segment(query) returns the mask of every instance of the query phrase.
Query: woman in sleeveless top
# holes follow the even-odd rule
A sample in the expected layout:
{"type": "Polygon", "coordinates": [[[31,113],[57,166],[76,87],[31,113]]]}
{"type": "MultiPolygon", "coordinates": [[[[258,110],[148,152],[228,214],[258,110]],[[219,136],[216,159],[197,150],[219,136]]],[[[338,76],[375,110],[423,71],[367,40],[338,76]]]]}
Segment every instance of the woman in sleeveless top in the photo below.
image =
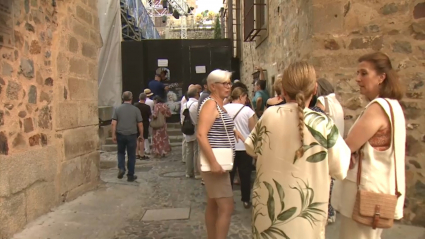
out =
{"type": "Polygon", "coordinates": [[[269,98],[266,103],[266,109],[272,106],[278,105],[282,105],[286,103],[286,102],[283,96],[282,95],[281,85],[282,83],[282,76],[280,75],[278,75],[276,80],[273,86],[273,88],[276,94],[276,96],[272,98],[269,98]]]}
{"type": "MultiPolygon", "coordinates": [[[[253,129],[257,121],[257,118],[254,111],[250,108],[244,105],[248,96],[248,92],[245,88],[237,87],[232,91],[231,95],[232,103],[225,105],[224,107],[233,120],[236,128],[242,135],[245,139],[250,133],[253,129]]],[[[235,144],[235,159],[234,163],[233,168],[230,174],[232,185],[234,184],[233,180],[237,172],[239,175],[241,188],[241,200],[243,204],[246,209],[250,208],[251,185],[252,157],[247,154],[244,143],[242,141],[235,144]]]]}
{"type": "MultiPolygon", "coordinates": [[[[315,98],[315,106],[310,108],[321,112],[327,115],[331,118],[337,127],[339,132],[342,137],[344,137],[344,113],[341,105],[337,99],[335,94],[333,85],[330,82],[323,78],[319,78],[317,81],[318,86],[315,98]]],[[[328,224],[334,223],[336,220],[336,213],[330,201],[328,208],[328,224]]],[[[338,187],[341,183],[341,181],[334,182],[336,181],[332,177],[331,181],[330,192],[331,197],[334,184],[338,187]]]]}
{"type": "Polygon", "coordinates": [[[230,180],[229,173],[225,171],[217,161],[211,148],[232,148],[234,153],[235,141],[235,135],[241,135],[234,131],[234,124],[232,119],[224,109],[223,104],[224,99],[229,96],[231,87],[230,77],[231,73],[226,71],[218,70],[214,70],[207,77],[208,88],[211,92],[210,96],[202,102],[200,109],[197,134],[198,143],[203,154],[209,162],[211,172],[200,172],[205,184],[207,195],[207,204],[205,216],[205,221],[209,239],[225,239],[227,236],[233,211],[233,194],[230,180]]]}
{"type": "MultiPolygon", "coordinates": [[[[403,91],[397,73],[393,70],[390,60],[387,55],[377,52],[360,57],[357,74],[357,82],[360,88],[360,93],[366,97],[370,102],[351,129],[348,134],[346,141],[352,152],[361,151],[362,157],[362,170],[360,182],[360,189],[375,192],[389,194],[395,194],[396,182],[401,195],[398,199],[394,215],[395,219],[401,219],[403,215],[403,208],[405,196],[405,118],[401,107],[398,101],[402,99],[403,91]],[[395,178],[394,166],[398,172],[395,178]],[[394,125],[394,132],[391,131],[394,125]]],[[[346,179],[342,183],[341,188],[335,188],[333,194],[337,199],[331,202],[342,215],[340,234],[340,239],[380,239],[383,229],[377,229],[355,222],[352,218],[353,210],[356,199],[357,187],[358,157],[353,157],[352,163],[346,179]]]]}

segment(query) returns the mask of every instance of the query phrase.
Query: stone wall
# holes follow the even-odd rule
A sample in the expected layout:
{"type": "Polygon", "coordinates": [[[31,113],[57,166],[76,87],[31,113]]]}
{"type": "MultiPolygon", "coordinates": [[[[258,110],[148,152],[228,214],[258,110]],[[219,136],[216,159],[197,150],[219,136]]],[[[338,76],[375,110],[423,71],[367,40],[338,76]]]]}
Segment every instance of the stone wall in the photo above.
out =
{"type": "Polygon", "coordinates": [[[379,1],[346,0],[342,1],[323,0],[303,1],[292,0],[288,1],[269,1],[269,36],[263,43],[256,48],[256,43],[243,43],[243,51],[241,69],[241,77],[251,88],[253,65],[259,65],[267,70],[268,80],[277,73],[282,71],[290,62],[297,60],[307,60],[314,64],[319,77],[324,77],[332,82],[345,109],[346,127],[350,127],[359,114],[366,102],[360,97],[358,87],[355,81],[356,75],[357,60],[361,55],[375,51],[381,51],[389,55],[392,60],[392,65],[398,72],[407,89],[406,95],[402,102],[406,117],[408,133],[406,147],[406,174],[407,196],[404,222],[425,226],[425,115],[420,113],[425,109],[424,93],[425,67],[425,4],[424,0],[400,1],[383,0],[379,1]]]}
{"type": "MultiPolygon", "coordinates": [[[[188,29],[187,32],[187,39],[214,39],[214,29],[188,29]]],[[[165,39],[180,39],[181,37],[181,33],[180,29],[171,29],[165,32],[165,39]]]]}
{"type": "Polygon", "coordinates": [[[86,0],[53,1],[49,0],[3,0],[1,4],[11,11],[3,14],[11,29],[5,29],[0,23],[0,32],[9,34],[11,41],[0,45],[0,214],[0,238],[9,238],[29,222],[65,201],[70,200],[95,187],[99,181],[99,171],[97,97],[97,63],[98,51],[101,46],[97,8],[97,1],[86,0]],[[56,2],[56,6],[52,6],[52,2],[56,2]]]}

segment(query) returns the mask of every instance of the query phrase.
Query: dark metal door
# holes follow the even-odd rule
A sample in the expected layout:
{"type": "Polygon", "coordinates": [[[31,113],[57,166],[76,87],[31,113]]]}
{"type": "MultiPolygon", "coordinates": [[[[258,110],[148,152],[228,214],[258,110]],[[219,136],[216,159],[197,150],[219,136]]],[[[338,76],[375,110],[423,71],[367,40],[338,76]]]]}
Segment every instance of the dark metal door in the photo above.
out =
{"type": "Polygon", "coordinates": [[[216,69],[228,70],[231,71],[231,61],[228,60],[231,59],[231,48],[228,46],[207,46],[204,45],[200,46],[190,46],[189,49],[189,80],[186,85],[186,87],[191,84],[202,84],[202,80],[207,77],[210,72],[216,69]],[[195,68],[205,66],[205,73],[196,72],[195,68]]]}
{"type": "Polygon", "coordinates": [[[189,73],[189,82],[186,83],[186,90],[188,85],[193,84],[201,84],[202,86],[202,80],[207,77],[208,73],[212,70],[211,67],[211,61],[210,52],[209,48],[204,45],[200,46],[189,46],[189,68],[190,66],[189,73]],[[196,70],[197,67],[203,67],[201,66],[205,66],[205,73],[197,73],[196,70]]]}

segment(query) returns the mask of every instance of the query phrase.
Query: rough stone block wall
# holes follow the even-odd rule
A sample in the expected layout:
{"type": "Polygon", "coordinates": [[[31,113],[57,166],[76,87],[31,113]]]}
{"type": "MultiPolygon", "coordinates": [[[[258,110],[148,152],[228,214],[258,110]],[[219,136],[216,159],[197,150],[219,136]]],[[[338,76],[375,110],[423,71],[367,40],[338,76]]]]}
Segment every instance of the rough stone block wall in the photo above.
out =
{"type": "Polygon", "coordinates": [[[9,238],[31,221],[63,202],[74,198],[95,187],[99,181],[98,125],[97,94],[97,58],[101,42],[96,0],[74,0],[62,1],[40,0],[3,0],[2,4],[7,6],[10,12],[3,12],[3,17],[7,22],[10,29],[0,29],[11,37],[0,45],[0,213],[0,238],[9,238]],[[56,7],[52,6],[52,2],[56,2],[56,7]]]}
{"type": "MultiPolygon", "coordinates": [[[[187,32],[187,39],[214,39],[214,29],[188,29],[187,32]]],[[[181,37],[181,33],[180,29],[176,29],[178,30],[168,30],[168,31],[165,35],[165,39],[180,39],[181,37]]]]}
{"type": "MultiPolygon", "coordinates": [[[[268,0],[269,7],[268,14],[269,18],[268,31],[268,37],[259,45],[255,42],[245,42],[242,44],[241,69],[241,77],[252,90],[252,74],[255,66],[260,65],[267,70],[267,74],[269,78],[282,71],[289,62],[305,57],[309,54],[310,44],[312,36],[311,15],[311,11],[312,7],[310,1],[300,1],[296,0],[284,1],[278,1],[268,0]]],[[[242,36],[244,31],[243,26],[244,18],[242,13],[242,24],[241,28],[242,36]]],[[[241,9],[241,13],[245,12],[242,4],[241,9]]],[[[271,88],[271,81],[268,86],[271,88]]]]}
{"type": "Polygon", "coordinates": [[[406,173],[407,195],[404,222],[425,226],[425,116],[421,113],[425,108],[424,94],[425,66],[425,4],[424,0],[400,1],[383,0],[379,1],[346,0],[342,1],[323,0],[301,1],[269,1],[269,37],[257,49],[255,43],[244,43],[241,70],[242,79],[250,85],[252,81],[253,65],[259,65],[266,69],[268,78],[277,73],[281,73],[287,64],[295,60],[307,60],[314,64],[319,77],[324,77],[333,83],[337,94],[345,110],[346,126],[348,130],[359,115],[366,102],[360,95],[356,81],[357,60],[361,55],[375,51],[381,51],[389,55],[392,61],[393,68],[397,70],[407,90],[405,98],[401,102],[405,113],[408,131],[406,147],[406,173]]]}

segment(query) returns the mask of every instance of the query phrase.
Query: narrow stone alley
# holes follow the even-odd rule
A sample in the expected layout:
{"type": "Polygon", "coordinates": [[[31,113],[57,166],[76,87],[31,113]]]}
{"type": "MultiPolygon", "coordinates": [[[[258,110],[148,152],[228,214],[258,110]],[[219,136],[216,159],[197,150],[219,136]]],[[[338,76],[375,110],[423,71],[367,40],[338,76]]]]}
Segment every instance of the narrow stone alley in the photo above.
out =
{"type": "MultiPolygon", "coordinates": [[[[93,239],[97,238],[104,239],[155,239],[170,238],[193,239],[206,238],[204,223],[205,194],[204,189],[199,180],[185,178],[185,168],[181,160],[181,148],[174,147],[171,155],[165,158],[142,161],[138,161],[136,166],[137,182],[131,183],[116,178],[116,153],[112,152],[101,153],[101,178],[103,182],[97,190],[87,193],[73,201],[62,205],[29,224],[21,233],[15,235],[13,239],[93,239]],[[144,221],[147,210],[158,209],[190,209],[189,219],[144,221]]],[[[235,209],[228,238],[251,239],[251,230],[250,225],[251,211],[244,209],[239,200],[240,194],[239,189],[235,187],[235,209]]],[[[396,225],[395,227],[385,232],[382,239],[425,239],[425,228],[402,225],[396,225]]],[[[327,227],[327,239],[336,239],[338,232],[338,223],[327,227]]],[[[166,217],[180,217],[178,210],[173,210],[166,217]]]]}

